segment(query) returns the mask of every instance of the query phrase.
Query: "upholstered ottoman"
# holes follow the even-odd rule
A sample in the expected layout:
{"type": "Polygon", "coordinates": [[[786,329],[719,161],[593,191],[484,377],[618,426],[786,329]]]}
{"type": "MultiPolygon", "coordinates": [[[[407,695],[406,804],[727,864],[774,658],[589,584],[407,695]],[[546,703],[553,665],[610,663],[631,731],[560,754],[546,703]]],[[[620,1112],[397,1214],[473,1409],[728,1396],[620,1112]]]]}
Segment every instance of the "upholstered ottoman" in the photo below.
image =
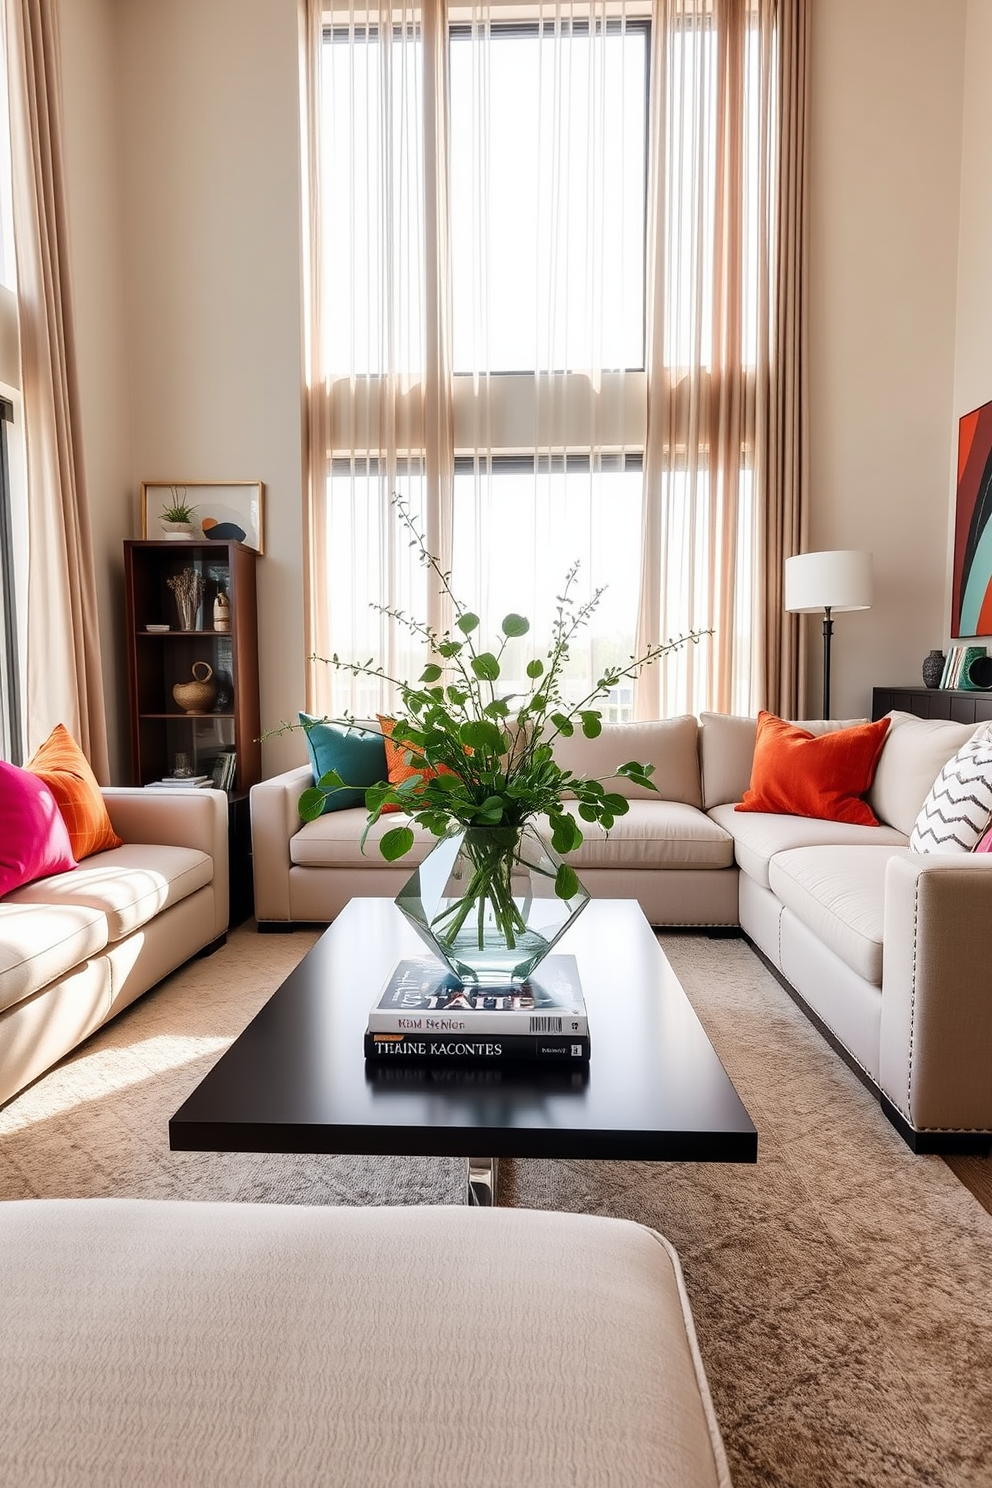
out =
{"type": "Polygon", "coordinates": [[[632,1222],[580,1215],[450,1208],[344,1208],[110,1200],[67,1200],[0,1203],[0,1481],[23,1488],[60,1484],[71,1488],[312,1485],[430,1488],[650,1485],[726,1485],[730,1482],[675,1252],[661,1236],[632,1222]]]}

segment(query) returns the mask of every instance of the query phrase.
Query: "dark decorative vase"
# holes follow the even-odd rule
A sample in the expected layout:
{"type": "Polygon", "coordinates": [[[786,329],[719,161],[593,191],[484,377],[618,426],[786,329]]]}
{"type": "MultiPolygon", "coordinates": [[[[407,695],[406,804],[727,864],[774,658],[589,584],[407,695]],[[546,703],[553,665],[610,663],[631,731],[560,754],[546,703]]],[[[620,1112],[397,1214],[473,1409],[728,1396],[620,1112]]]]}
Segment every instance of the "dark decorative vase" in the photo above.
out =
{"type": "Polygon", "coordinates": [[[926,687],[936,689],[940,684],[946,660],[944,653],[938,649],[930,650],[922,665],[922,677],[926,687]]]}

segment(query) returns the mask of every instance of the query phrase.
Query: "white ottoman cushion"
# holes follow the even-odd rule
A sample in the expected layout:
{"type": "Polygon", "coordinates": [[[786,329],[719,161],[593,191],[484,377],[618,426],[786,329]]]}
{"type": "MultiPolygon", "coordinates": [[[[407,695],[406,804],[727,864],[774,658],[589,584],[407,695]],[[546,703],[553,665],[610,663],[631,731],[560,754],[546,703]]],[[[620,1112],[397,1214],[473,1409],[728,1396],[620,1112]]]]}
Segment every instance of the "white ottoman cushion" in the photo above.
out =
{"type": "Polygon", "coordinates": [[[459,1208],[351,1208],[110,1200],[54,1200],[0,1204],[0,1391],[0,1481],[28,1488],[49,1484],[230,1488],[331,1484],[338,1488],[450,1488],[633,1485],[726,1488],[730,1482],[675,1253],[662,1237],[632,1222],[585,1215],[459,1208]]]}

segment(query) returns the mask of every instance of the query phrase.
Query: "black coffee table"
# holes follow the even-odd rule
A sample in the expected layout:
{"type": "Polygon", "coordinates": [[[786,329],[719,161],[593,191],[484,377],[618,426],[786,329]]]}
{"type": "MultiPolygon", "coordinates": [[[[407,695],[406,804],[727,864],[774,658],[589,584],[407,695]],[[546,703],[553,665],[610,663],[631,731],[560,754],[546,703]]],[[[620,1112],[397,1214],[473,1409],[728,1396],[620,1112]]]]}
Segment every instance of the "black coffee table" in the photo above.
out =
{"type": "Polygon", "coordinates": [[[365,1064],[362,1041],[369,1009],[400,957],[423,954],[422,944],[389,899],[355,899],[350,903],[171,1119],[168,1131],[172,1150],[458,1156],[469,1159],[469,1201],[493,1203],[498,1157],[525,1157],[673,1161],[755,1162],[757,1132],[636,901],[593,900],[555,949],[576,956],[588,1010],[592,1053],[587,1067],[365,1064]]]}

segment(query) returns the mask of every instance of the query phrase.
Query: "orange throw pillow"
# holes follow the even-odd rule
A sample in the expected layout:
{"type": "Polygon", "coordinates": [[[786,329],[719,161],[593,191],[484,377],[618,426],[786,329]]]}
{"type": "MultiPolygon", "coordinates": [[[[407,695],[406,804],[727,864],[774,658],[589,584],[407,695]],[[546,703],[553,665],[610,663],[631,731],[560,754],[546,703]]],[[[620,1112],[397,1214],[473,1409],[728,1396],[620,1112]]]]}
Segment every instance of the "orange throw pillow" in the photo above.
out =
{"type": "Polygon", "coordinates": [[[870,787],[890,722],[889,718],[817,735],[762,710],[759,714],[750,786],[736,811],[784,814],[870,826],[880,825],[862,796],[870,787]]]}
{"type": "MultiPolygon", "coordinates": [[[[416,762],[417,758],[409,746],[403,743],[393,743],[391,736],[396,720],[377,715],[378,720],[384,739],[387,769],[387,777],[390,784],[396,785],[416,774],[428,779],[440,773],[452,774],[447,766],[442,765],[435,769],[424,762],[418,766],[416,762]],[[408,754],[412,762],[408,763],[408,754]]],[[[382,807],[382,813],[398,811],[402,809],[398,804],[387,804],[382,807]]]]}
{"type": "Polygon", "coordinates": [[[54,796],[67,829],[73,854],[77,862],[96,852],[122,846],[124,841],[114,832],[96,777],[78,745],[62,724],[58,724],[28,762],[26,768],[45,782],[54,796]]]}

